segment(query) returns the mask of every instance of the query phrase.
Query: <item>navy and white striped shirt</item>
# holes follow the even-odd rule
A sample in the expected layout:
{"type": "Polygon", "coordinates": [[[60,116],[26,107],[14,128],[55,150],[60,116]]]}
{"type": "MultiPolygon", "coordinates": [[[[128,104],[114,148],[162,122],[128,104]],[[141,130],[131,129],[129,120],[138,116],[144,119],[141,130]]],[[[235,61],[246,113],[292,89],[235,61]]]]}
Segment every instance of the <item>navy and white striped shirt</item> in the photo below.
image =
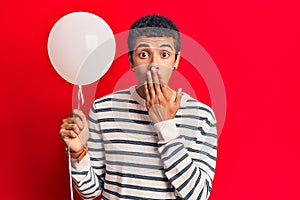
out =
{"type": "Polygon", "coordinates": [[[145,102],[137,93],[134,87],[110,94],[95,101],[89,115],[89,126],[90,136],[88,142],[88,153],[79,163],[72,159],[72,174],[76,189],[84,199],[92,199],[102,194],[102,199],[136,199],[140,200],[153,199],[182,199],[201,200],[208,199],[212,186],[214,175],[217,151],[217,144],[216,121],[213,111],[207,106],[185,94],[182,97],[180,108],[174,119],[158,123],[153,126],[145,106],[145,102]]]}

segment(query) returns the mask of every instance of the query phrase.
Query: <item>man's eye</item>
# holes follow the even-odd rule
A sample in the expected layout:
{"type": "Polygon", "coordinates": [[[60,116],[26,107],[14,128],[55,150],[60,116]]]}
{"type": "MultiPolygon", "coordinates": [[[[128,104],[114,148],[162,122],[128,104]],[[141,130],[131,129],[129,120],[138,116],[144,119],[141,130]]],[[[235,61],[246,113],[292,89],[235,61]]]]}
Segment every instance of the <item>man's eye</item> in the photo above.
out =
{"type": "Polygon", "coordinates": [[[143,58],[147,58],[149,56],[147,52],[141,52],[139,55],[139,57],[143,58]]]}
{"type": "Polygon", "coordinates": [[[163,58],[167,58],[171,55],[167,52],[162,52],[161,55],[163,58]]]}

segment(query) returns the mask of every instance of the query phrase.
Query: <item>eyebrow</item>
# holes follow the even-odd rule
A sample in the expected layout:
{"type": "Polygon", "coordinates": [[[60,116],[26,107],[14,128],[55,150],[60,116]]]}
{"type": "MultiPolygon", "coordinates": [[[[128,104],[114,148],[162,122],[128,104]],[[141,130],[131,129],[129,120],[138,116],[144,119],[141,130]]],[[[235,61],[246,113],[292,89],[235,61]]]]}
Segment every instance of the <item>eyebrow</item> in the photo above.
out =
{"type": "MultiPolygon", "coordinates": [[[[138,45],[135,49],[144,48],[142,47],[150,48],[150,45],[143,43],[142,43],[138,45]]],[[[174,50],[170,44],[163,44],[159,46],[161,47],[159,48],[170,48],[168,49],[174,50]]]]}
{"type": "Polygon", "coordinates": [[[147,44],[142,44],[144,43],[140,44],[134,49],[136,49],[144,47],[151,47],[147,44]]]}
{"type": "Polygon", "coordinates": [[[163,47],[170,48],[172,50],[174,50],[172,46],[169,44],[163,44],[159,47],[163,47]]]}

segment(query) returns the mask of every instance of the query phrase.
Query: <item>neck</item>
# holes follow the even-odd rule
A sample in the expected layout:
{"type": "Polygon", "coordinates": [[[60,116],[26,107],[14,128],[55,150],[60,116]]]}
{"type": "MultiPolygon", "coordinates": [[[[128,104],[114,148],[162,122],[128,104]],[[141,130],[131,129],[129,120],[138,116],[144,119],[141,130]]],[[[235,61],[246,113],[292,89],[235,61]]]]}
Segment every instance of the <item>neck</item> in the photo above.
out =
{"type": "Polygon", "coordinates": [[[142,86],[137,86],[136,90],[140,97],[144,99],[145,99],[145,94],[144,85],[140,85],[142,86]]]}

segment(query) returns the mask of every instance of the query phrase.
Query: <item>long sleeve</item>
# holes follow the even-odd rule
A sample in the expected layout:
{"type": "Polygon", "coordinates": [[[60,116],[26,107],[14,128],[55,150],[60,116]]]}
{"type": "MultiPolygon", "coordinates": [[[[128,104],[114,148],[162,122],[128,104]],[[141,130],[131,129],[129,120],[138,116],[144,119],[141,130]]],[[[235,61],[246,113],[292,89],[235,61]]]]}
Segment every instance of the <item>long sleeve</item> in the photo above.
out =
{"type": "Polygon", "coordinates": [[[216,159],[217,145],[216,120],[211,109],[196,100],[184,95],[181,102],[181,106],[174,119],[152,125],[150,118],[142,101],[134,96],[134,87],[129,90],[120,91],[96,100],[89,113],[89,126],[88,153],[78,164],[74,158],[72,165],[72,174],[75,186],[81,196],[85,199],[93,199],[100,195],[105,199],[169,199],[206,200],[211,191],[216,159]]]}
{"type": "Polygon", "coordinates": [[[175,189],[176,196],[182,199],[206,200],[209,196],[212,188],[212,182],[214,175],[217,151],[217,142],[216,121],[212,110],[201,108],[200,115],[196,116],[192,114],[176,116],[185,123],[177,123],[176,119],[160,122],[156,127],[158,130],[160,148],[159,146],[165,174],[175,189]]]}
{"type": "Polygon", "coordinates": [[[103,187],[104,180],[105,166],[105,157],[103,145],[103,141],[101,137],[100,130],[101,132],[100,126],[97,120],[97,114],[95,111],[95,105],[93,105],[90,111],[88,119],[90,136],[87,143],[88,147],[88,154],[82,159],[80,163],[77,163],[76,159],[72,159],[72,174],[74,185],[76,189],[79,193],[82,198],[87,199],[93,199],[100,195],[102,191],[103,187]]]}

